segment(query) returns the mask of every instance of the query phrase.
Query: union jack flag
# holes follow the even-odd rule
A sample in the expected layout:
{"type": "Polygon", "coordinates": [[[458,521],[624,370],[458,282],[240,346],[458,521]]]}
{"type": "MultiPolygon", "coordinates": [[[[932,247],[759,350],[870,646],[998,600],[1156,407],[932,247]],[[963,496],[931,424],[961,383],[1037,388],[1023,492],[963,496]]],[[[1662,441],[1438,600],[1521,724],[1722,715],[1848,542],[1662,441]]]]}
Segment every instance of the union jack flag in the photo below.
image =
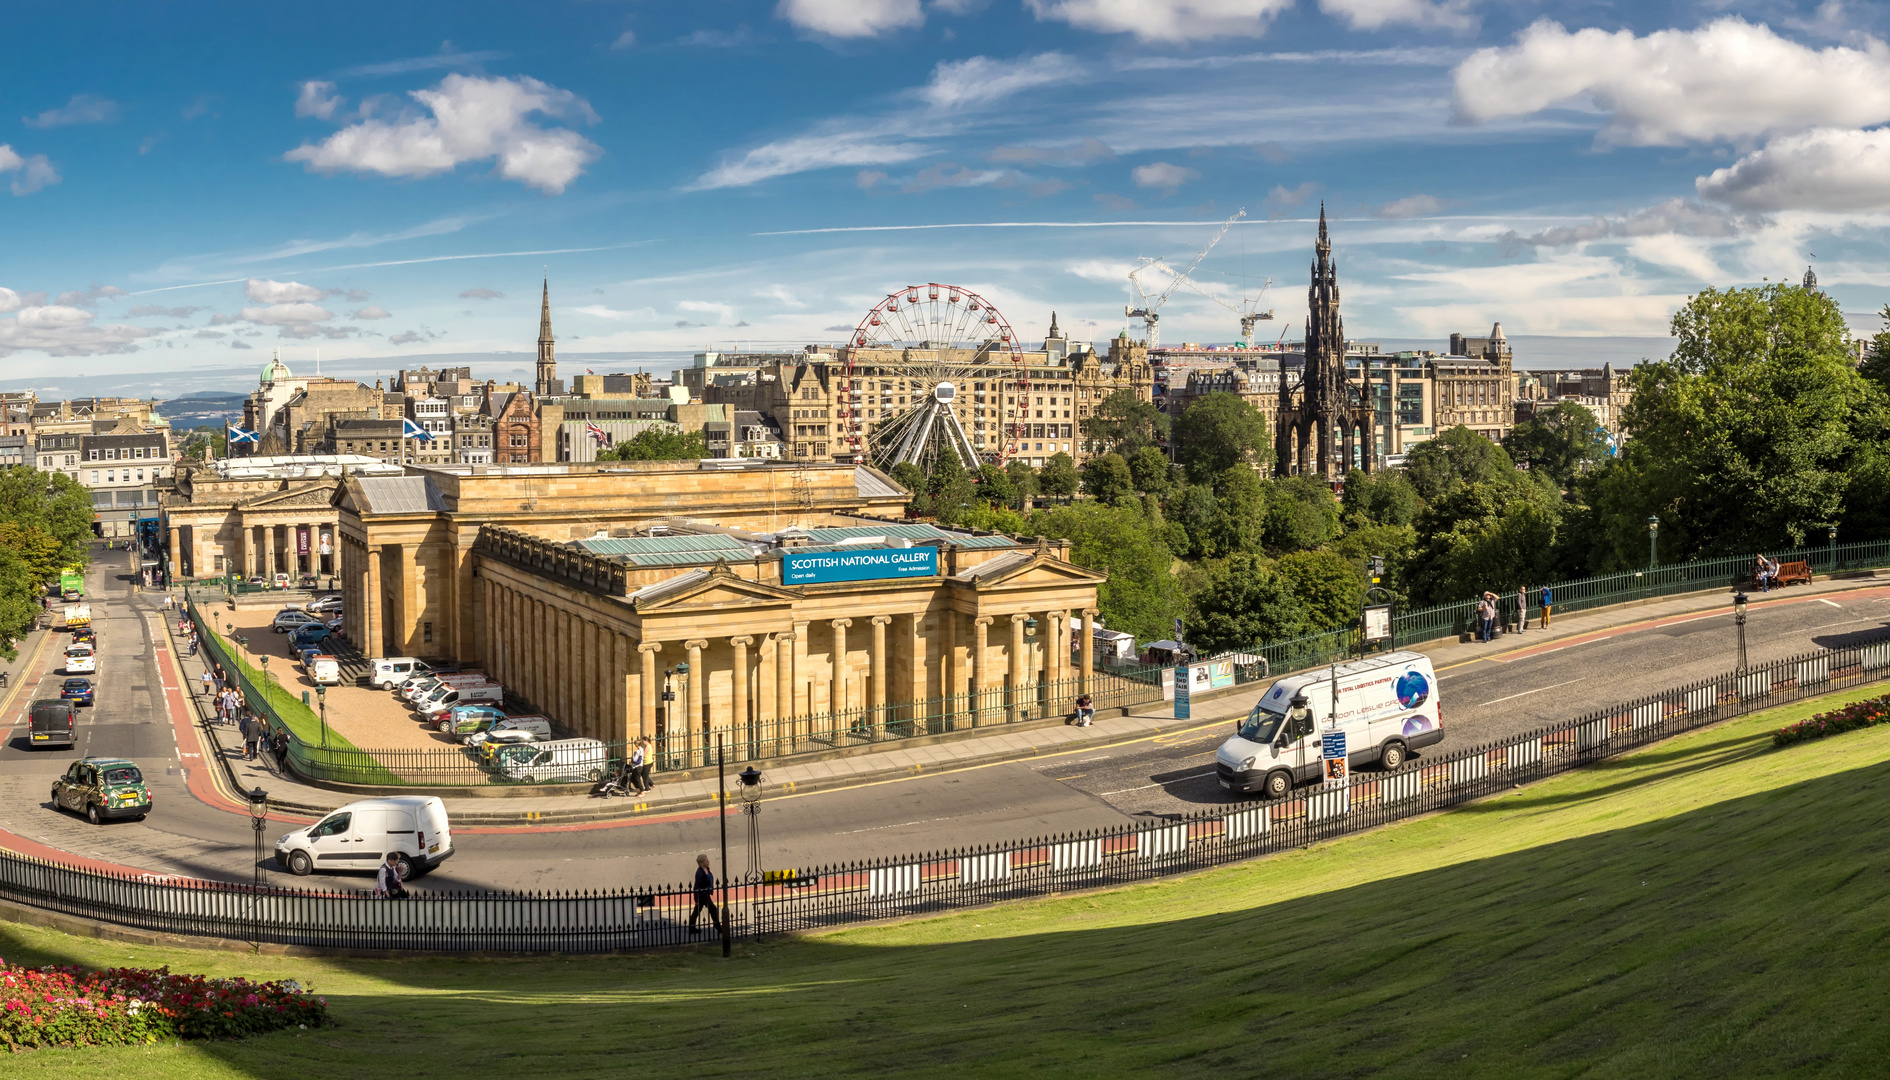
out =
{"type": "Polygon", "coordinates": [[[587,432],[600,447],[608,447],[614,442],[609,435],[600,427],[591,421],[586,423],[587,432]]]}

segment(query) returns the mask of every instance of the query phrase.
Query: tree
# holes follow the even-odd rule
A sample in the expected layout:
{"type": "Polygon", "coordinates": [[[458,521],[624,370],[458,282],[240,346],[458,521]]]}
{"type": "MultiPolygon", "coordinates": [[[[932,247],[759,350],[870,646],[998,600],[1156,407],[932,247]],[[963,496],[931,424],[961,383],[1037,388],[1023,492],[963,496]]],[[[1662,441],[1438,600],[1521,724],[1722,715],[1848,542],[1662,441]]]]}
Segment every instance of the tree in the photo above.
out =
{"type": "Polygon", "coordinates": [[[1401,569],[1413,603],[1431,604],[1470,599],[1486,590],[1506,593],[1521,585],[1537,585],[1553,576],[1562,508],[1554,493],[1540,486],[1484,482],[1460,486],[1427,507],[1417,521],[1418,544],[1401,569]]]}
{"type": "Polygon", "coordinates": [[[1600,435],[1601,425],[1591,410],[1575,402],[1562,402],[1515,426],[1502,445],[1513,460],[1528,462],[1530,472],[1544,472],[1559,487],[1568,488],[1576,475],[1599,464],[1606,457],[1600,435]]]}
{"type": "Polygon", "coordinates": [[[1080,477],[1073,458],[1067,453],[1060,452],[1051,456],[1038,473],[1039,489],[1046,495],[1068,499],[1077,493],[1080,477]]]}
{"type": "Polygon", "coordinates": [[[941,523],[950,524],[958,521],[968,514],[975,499],[975,491],[971,476],[967,473],[955,451],[949,447],[944,447],[940,451],[926,480],[925,489],[932,515],[941,523]]]}
{"type": "Polygon", "coordinates": [[[1105,503],[1113,503],[1119,499],[1134,494],[1134,488],[1129,468],[1122,456],[1114,452],[1091,458],[1082,468],[1082,483],[1084,492],[1093,499],[1105,503]]]}
{"type": "Polygon", "coordinates": [[[1170,418],[1150,402],[1141,400],[1132,390],[1119,390],[1112,393],[1098,404],[1093,415],[1080,422],[1083,436],[1092,451],[1117,453],[1127,460],[1140,448],[1165,440],[1170,430],[1170,418]]]}
{"type": "Polygon", "coordinates": [[[1004,467],[1017,494],[1020,510],[1023,503],[1031,499],[1038,492],[1038,473],[1022,458],[1013,458],[1006,462],[1004,467]]]}
{"type": "Polygon", "coordinates": [[[1459,425],[1413,448],[1406,459],[1405,474],[1421,499],[1430,502],[1462,485],[1487,481],[1499,475],[1515,471],[1512,459],[1501,447],[1466,427],[1459,425]]]}
{"type": "Polygon", "coordinates": [[[1197,577],[1197,590],[1188,597],[1189,621],[1189,644],[1207,655],[1253,648],[1261,644],[1297,637],[1312,631],[1313,625],[1288,581],[1261,556],[1244,553],[1205,568],[1197,577]]]}
{"type": "Polygon", "coordinates": [[[1017,499],[1017,492],[1009,471],[995,464],[987,462],[981,465],[977,472],[977,494],[982,501],[992,506],[1014,509],[1017,499]]]}
{"type": "Polygon", "coordinates": [[[638,432],[632,439],[619,442],[598,452],[595,460],[619,462],[644,461],[694,460],[707,458],[706,435],[700,430],[689,432],[651,427],[638,432]]]}
{"type": "Polygon", "coordinates": [[[1174,487],[1174,468],[1158,447],[1146,446],[1138,450],[1128,462],[1134,488],[1139,492],[1161,498],[1166,497],[1174,487]]]}
{"type": "Polygon", "coordinates": [[[1238,395],[1218,390],[1205,396],[1189,406],[1174,423],[1173,430],[1177,459],[1188,471],[1190,477],[1205,480],[1237,464],[1272,465],[1272,455],[1264,416],[1238,395]]]}
{"type": "Polygon", "coordinates": [[[1028,525],[1034,534],[1071,541],[1071,560],[1074,564],[1106,574],[1109,579],[1098,586],[1098,604],[1109,626],[1149,641],[1168,635],[1173,617],[1180,610],[1181,599],[1172,570],[1173,555],[1139,509],[1093,502],[1083,502],[1034,513],[1028,525]]]}
{"type": "Polygon", "coordinates": [[[1339,506],[1325,482],[1313,476],[1289,476],[1276,478],[1269,482],[1265,524],[1265,541],[1269,547],[1282,551],[1308,550],[1322,546],[1339,533],[1339,506]]]}
{"type": "Polygon", "coordinates": [[[1369,474],[1355,468],[1347,477],[1341,501],[1342,518],[1349,530],[1376,525],[1408,526],[1415,518],[1422,504],[1409,479],[1401,471],[1389,470],[1369,474]]]}
{"type": "Polygon", "coordinates": [[[1271,493],[1268,484],[1252,469],[1244,465],[1236,465],[1223,472],[1216,480],[1211,531],[1206,539],[1210,555],[1215,557],[1246,553],[1255,554],[1261,551],[1265,543],[1271,493]]]}
{"type": "Polygon", "coordinates": [[[1646,560],[1646,516],[1659,515],[1662,561],[1794,546],[1847,521],[1847,500],[1869,476],[1890,405],[1883,390],[1852,366],[1843,314],[1829,297],[1794,286],[1772,285],[1759,288],[1702,291],[1675,315],[1672,326],[1678,343],[1670,359],[1641,364],[1629,375],[1635,393],[1622,418],[1630,437],[1619,457],[1587,495],[1609,544],[1603,558],[1610,565],[1640,565],[1646,560]]]}
{"type": "Polygon", "coordinates": [[[93,504],[87,490],[64,473],[47,473],[23,466],[0,469],[0,654],[10,660],[17,657],[16,642],[28,631],[39,610],[38,601],[49,579],[65,566],[86,565],[92,533],[93,504]]]}
{"type": "Polygon", "coordinates": [[[1890,393],[1890,304],[1886,304],[1879,315],[1884,319],[1884,328],[1871,338],[1859,369],[1860,374],[1880,387],[1890,393]]]}
{"type": "Polygon", "coordinates": [[[1327,631],[1357,625],[1367,579],[1359,566],[1342,556],[1329,551],[1300,551],[1281,556],[1275,563],[1275,571],[1287,581],[1314,630],[1327,631]]]}
{"type": "Polygon", "coordinates": [[[917,464],[907,461],[900,461],[892,467],[889,474],[892,479],[908,492],[916,494],[923,491],[926,476],[917,464]]]}

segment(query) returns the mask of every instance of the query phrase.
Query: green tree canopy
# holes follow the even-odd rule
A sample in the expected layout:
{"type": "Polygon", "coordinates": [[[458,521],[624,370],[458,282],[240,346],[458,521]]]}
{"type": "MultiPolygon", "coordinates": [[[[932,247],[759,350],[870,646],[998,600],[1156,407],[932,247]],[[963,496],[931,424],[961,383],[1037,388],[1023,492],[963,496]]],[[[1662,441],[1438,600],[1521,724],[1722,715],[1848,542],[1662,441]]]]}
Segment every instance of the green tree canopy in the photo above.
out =
{"type": "Polygon", "coordinates": [[[1158,446],[1143,446],[1128,460],[1133,486],[1139,492],[1162,498],[1166,497],[1175,487],[1174,469],[1167,457],[1158,446]]]}
{"type": "Polygon", "coordinates": [[[1107,574],[1108,580],[1098,587],[1099,606],[1109,627],[1136,635],[1143,641],[1165,637],[1182,602],[1172,569],[1173,555],[1139,509],[1093,502],[1082,502],[1033,513],[1029,528],[1037,535],[1071,540],[1071,561],[1077,565],[1107,574]]]}
{"type": "Polygon", "coordinates": [[[994,463],[981,464],[977,472],[977,494],[982,501],[996,507],[1014,508],[1017,502],[1018,494],[1010,472],[994,463]]]}
{"type": "Polygon", "coordinates": [[[1405,475],[1421,499],[1430,502],[1462,485],[1484,482],[1515,471],[1512,459],[1501,447],[1466,427],[1459,425],[1413,448],[1406,459],[1405,475]]]}
{"type": "Polygon", "coordinates": [[[639,432],[633,437],[600,450],[596,456],[596,461],[648,461],[695,460],[707,457],[706,435],[700,430],[689,432],[651,427],[639,432]]]}
{"type": "Polygon", "coordinates": [[[916,494],[924,492],[925,473],[917,464],[907,461],[902,461],[893,465],[889,473],[890,477],[908,492],[916,494]]]}
{"type": "Polygon", "coordinates": [[[955,451],[948,446],[940,450],[926,479],[925,488],[931,513],[941,523],[950,524],[958,522],[971,512],[973,503],[977,501],[972,475],[967,472],[955,451]]]}
{"type": "Polygon", "coordinates": [[[1111,503],[1134,494],[1133,480],[1128,465],[1120,454],[1108,453],[1090,459],[1082,467],[1082,484],[1085,494],[1100,502],[1111,503]]]}
{"type": "Polygon", "coordinates": [[[10,660],[17,657],[17,642],[29,630],[39,611],[39,599],[49,580],[65,567],[87,565],[94,513],[89,492],[66,474],[41,472],[23,465],[0,469],[0,654],[10,660]]]}
{"type": "Polygon", "coordinates": [[[1143,447],[1166,439],[1170,428],[1170,418],[1150,402],[1141,400],[1133,391],[1120,390],[1112,393],[1098,404],[1093,415],[1080,423],[1083,435],[1093,451],[1115,452],[1127,460],[1143,447]]]}
{"type": "Polygon", "coordinates": [[[1080,478],[1074,459],[1067,453],[1060,452],[1048,458],[1038,474],[1039,489],[1046,495],[1068,499],[1078,491],[1080,478]]]}
{"type": "Polygon", "coordinates": [[[1377,525],[1407,526],[1414,520],[1422,504],[1410,480],[1399,470],[1385,470],[1369,474],[1355,468],[1347,477],[1341,501],[1342,517],[1348,529],[1377,525]]]}
{"type": "Polygon", "coordinates": [[[1263,557],[1251,554],[1242,554],[1206,565],[1194,579],[1195,590],[1188,598],[1188,643],[1206,656],[1249,648],[1310,633],[1314,627],[1287,578],[1263,557]]]}
{"type": "Polygon", "coordinates": [[[1259,554],[1266,543],[1272,493],[1267,482],[1248,466],[1236,464],[1218,476],[1213,490],[1214,512],[1209,519],[1210,529],[1196,544],[1210,557],[1222,557],[1244,553],[1259,554]]]}
{"type": "Polygon", "coordinates": [[[1502,446],[1514,461],[1528,461],[1530,471],[1542,471],[1559,487],[1568,488],[1576,475],[1599,464],[1606,456],[1599,433],[1601,426],[1593,412],[1577,402],[1561,402],[1512,428],[1502,446]]]}
{"type": "Polygon", "coordinates": [[[1417,520],[1417,545],[1400,570],[1414,604],[1435,604],[1469,599],[1487,590],[1502,593],[1521,585],[1535,585],[1554,577],[1562,509],[1556,494],[1539,485],[1480,482],[1458,487],[1426,507],[1417,520]]]}
{"type": "Polygon", "coordinates": [[[1314,630],[1327,631],[1358,625],[1361,600],[1367,583],[1366,576],[1359,566],[1339,554],[1324,550],[1295,552],[1280,557],[1275,563],[1275,571],[1286,580],[1314,630]]]}
{"type": "Polygon", "coordinates": [[[1238,463],[1271,466],[1273,458],[1264,415],[1236,394],[1217,390],[1195,401],[1174,421],[1173,432],[1177,460],[1186,468],[1191,478],[1206,481],[1238,463]]]}
{"type": "Polygon", "coordinates": [[[1269,482],[1265,526],[1265,541],[1268,546],[1279,551],[1307,550],[1319,547],[1339,534],[1340,506],[1324,481],[1316,477],[1301,475],[1276,478],[1269,482]]]}
{"type": "Polygon", "coordinates": [[[1039,491],[1038,473],[1022,458],[1013,458],[1006,462],[1004,467],[1020,500],[1028,500],[1039,491]]]}

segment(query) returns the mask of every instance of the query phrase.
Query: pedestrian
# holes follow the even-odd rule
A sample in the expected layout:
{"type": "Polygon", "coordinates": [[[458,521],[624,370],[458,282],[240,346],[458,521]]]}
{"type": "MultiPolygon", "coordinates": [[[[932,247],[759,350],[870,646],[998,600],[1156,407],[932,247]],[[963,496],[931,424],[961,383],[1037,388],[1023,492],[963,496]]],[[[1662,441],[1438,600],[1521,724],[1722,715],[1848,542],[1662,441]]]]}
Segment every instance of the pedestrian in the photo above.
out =
{"type": "Polygon", "coordinates": [[[1082,694],[1076,699],[1075,714],[1075,725],[1081,727],[1091,726],[1094,714],[1092,699],[1089,694],[1082,694]]]}
{"type": "Polygon", "coordinates": [[[1519,585],[1516,594],[1518,605],[1518,633],[1526,629],[1528,604],[1528,591],[1526,586],[1519,585]]]}
{"type": "Polygon", "coordinates": [[[165,609],[168,611],[174,609],[174,597],[170,595],[166,595],[165,600],[165,609]]]}
{"type": "Polygon", "coordinates": [[[694,877],[694,905],[689,920],[689,934],[694,937],[700,933],[696,923],[705,908],[709,914],[712,926],[720,933],[725,932],[721,919],[721,914],[714,900],[715,874],[711,871],[709,856],[700,853],[696,858],[696,869],[694,877]]]}
{"type": "Polygon", "coordinates": [[[1486,590],[1477,604],[1477,614],[1480,624],[1480,639],[1482,643],[1489,643],[1493,637],[1495,619],[1496,615],[1495,594],[1486,590]]]}
{"type": "Polygon", "coordinates": [[[653,790],[653,784],[651,780],[651,773],[653,754],[653,749],[650,737],[646,735],[641,737],[639,741],[639,749],[641,753],[641,763],[636,772],[636,779],[638,790],[642,793],[647,793],[653,790]]]}
{"type": "Polygon", "coordinates": [[[213,694],[213,683],[214,677],[210,670],[206,667],[201,676],[201,680],[205,696],[208,698],[213,694]]]}
{"type": "Polygon", "coordinates": [[[639,740],[632,748],[627,764],[626,790],[640,795],[644,791],[642,778],[647,758],[647,753],[643,741],[639,740]]]}
{"type": "Polygon", "coordinates": [[[406,898],[407,894],[401,879],[397,862],[398,852],[388,852],[377,871],[376,882],[373,895],[378,898],[397,899],[406,898]]]}
{"type": "Polygon", "coordinates": [[[1541,597],[1542,615],[1540,625],[1545,631],[1550,625],[1552,602],[1552,594],[1550,586],[1545,584],[1541,590],[1541,597]]]}

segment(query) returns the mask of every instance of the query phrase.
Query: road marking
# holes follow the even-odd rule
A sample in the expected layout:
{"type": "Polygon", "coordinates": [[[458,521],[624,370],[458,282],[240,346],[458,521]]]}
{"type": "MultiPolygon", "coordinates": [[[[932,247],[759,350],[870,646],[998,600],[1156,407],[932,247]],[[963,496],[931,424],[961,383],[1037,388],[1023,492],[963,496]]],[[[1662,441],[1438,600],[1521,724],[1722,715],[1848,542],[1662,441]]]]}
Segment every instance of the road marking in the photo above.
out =
{"type": "Polygon", "coordinates": [[[1053,778],[1060,782],[1086,777],[1088,774],[1075,774],[1067,776],[1053,778]]]}
{"type": "Polygon", "coordinates": [[[1153,783],[1121,790],[1098,793],[1098,797],[1106,797],[1111,795],[1143,790],[1156,787],[1163,787],[1184,780],[1214,774],[1215,768],[1174,778],[1169,781],[1153,783]]]}
{"type": "Polygon", "coordinates": [[[1577,682],[1583,681],[1585,677],[1583,677],[1552,685],[1538,688],[1483,703],[1475,707],[1480,708],[1501,703],[1548,690],[1570,685],[1577,682]]]}
{"type": "Polygon", "coordinates": [[[1835,608],[1841,608],[1841,605],[1823,598],[1816,598],[1818,602],[1828,605],[1835,608]]]}

